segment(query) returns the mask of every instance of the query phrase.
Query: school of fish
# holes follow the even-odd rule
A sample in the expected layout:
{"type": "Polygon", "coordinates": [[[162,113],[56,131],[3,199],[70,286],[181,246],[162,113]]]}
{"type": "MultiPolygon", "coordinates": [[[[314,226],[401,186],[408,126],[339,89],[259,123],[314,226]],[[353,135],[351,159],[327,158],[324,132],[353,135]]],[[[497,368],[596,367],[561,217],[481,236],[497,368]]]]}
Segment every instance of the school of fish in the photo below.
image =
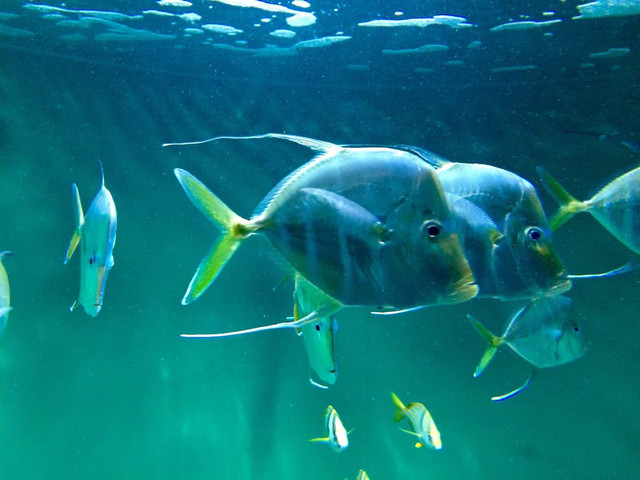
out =
{"type": "MultiPolygon", "coordinates": [[[[528,386],[537,371],[575,361],[585,353],[584,320],[567,294],[574,279],[612,276],[635,269],[636,262],[601,274],[569,275],[553,243],[553,232],[578,212],[588,212],[630,250],[640,255],[640,167],[613,180],[589,200],[577,201],[546,170],[537,169],[543,185],[560,206],[549,222],[534,185],[512,172],[489,165],[451,162],[425,149],[412,146],[341,145],[299,136],[272,133],[263,135],[239,137],[217,137],[198,142],[164,144],[176,146],[231,140],[279,139],[307,147],[317,155],[282,179],[262,200],[247,219],[236,214],[193,174],[177,167],[174,174],[190,201],[221,231],[213,247],[199,264],[181,303],[186,305],[198,299],[219,275],[225,265],[249,236],[263,235],[281,258],[278,264],[293,281],[293,316],[281,322],[229,332],[182,334],[187,338],[217,338],[292,327],[303,338],[310,366],[309,382],[325,390],[336,382],[338,374],[334,344],[338,312],[347,307],[366,307],[375,314],[395,315],[432,306],[461,303],[477,298],[525,301],[525,305],[511,316],[501,336],[494,335],[477,319],[468,314],[468,320],[488,344],[473,376],[481,375],[500,346],[505,345],[528,364],[531,372],[522,386],[491,399],[498,402],[517,395],[528,386]]],[[[80,244],[80,271],[79,294],[71,309],[81,305],[87,314],[96,317],[102,307],[108,273],[114,264],[117,217],[114,199],[105,184],[101,162],[101,186],[84,215],[77,186],[72,184],[73,208],[76,226],[63,261],[66,265],[80,244]]],[[[408,418],[411,430],[403,430],[417,437],[416,447],[442,448],[441,436],[429,412],[421,402],[404,403],[392,392],[396,423],[408,418]]],[[[348,434],[335,408],[329,405],[325,413],[326,437],[313,438],[339,453],[349,446],[348,434]]],[[[10,309],[9,280],[3,262],[12,252],[0,252],[0,335],[5,330],[10,309]]],[[[357,478],[369,478],[362,469],[357,478]]]]}

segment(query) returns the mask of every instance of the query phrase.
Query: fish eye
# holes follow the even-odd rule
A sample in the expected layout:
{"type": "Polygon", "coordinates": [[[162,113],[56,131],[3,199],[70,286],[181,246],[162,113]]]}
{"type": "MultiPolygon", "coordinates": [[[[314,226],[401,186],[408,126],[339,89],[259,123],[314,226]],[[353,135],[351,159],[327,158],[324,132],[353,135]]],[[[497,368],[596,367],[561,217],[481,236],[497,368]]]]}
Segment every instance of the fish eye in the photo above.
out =
{"type": "Polygon", "coordinates": [[[442,226],[438,221],[431,220],[424,223],[423,227],[423,231],[430,239],[434,239],[439,236],[442,230],[442,226]]]}
{"type": "Polygon", "coordinates": [[[96,260],[96,256],[94,255],[93,255],[89,257],[89,264],[92,265],[94,264],[96,260]]]}
{"type": "Polygon", "coordinates": [[[320,331],[320,327],[319,323],[316,323],[315,328],[316,331],[320,331]]]}
{"type": "Polygon", "coordinates": [[[543,235],[543,233],[541,229],[537,227],[530,227],[526,229],[525,233],[531,240],[536,242],[542,239],[543,235]]]}

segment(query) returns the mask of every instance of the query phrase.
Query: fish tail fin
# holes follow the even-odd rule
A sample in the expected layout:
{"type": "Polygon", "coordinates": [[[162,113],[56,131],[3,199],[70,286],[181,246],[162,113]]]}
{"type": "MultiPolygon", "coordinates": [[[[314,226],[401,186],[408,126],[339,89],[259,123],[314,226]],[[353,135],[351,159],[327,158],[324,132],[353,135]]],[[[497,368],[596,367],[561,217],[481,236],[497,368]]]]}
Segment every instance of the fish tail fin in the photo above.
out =
{"type": "Polygon", "coordinates": [[[73,203],[75,220],[76,226],[68,247],[63,264],[66,264],[72,256],[78,245],[81,237],[82,229],[84,222],[84,216],[78,189],[74,182],[72,186],[73,203]]]}
{"type": "Polygon", "coordinates": [[[193,175],[183,169],[175,169],[174,172],[180,184],[190,200],[199,210],[221,230],[222,234],[214,246],[201,262],[189,285],[182,302],[185,305],[195,300],[208,288],[237,249],[245,238],[249,236],[259,228],[256,224],[237,215],[230,209],[201,182],[193,175]]]}
{"type": "Polygon", "coordinates": [[[474,377],[478,377],[488,365],[494,356],[501,342],[501,338],[494,335],[483,325],[471,315],[467,315],[467,318],[472,324],[482,337],[486,339],[489,343],[474,372],[474,377]]]}
{"type": "Polygon", "coordinates": [[[396,408],[396,411],[394,415],[394,422],[398,422],[404,418],[406,410],[405,406],[399,398],[394,392],[391,392],[391,396],[393,403],[396,408]]]}
{"type": "Polygon", "coordinates": [[[562,187],[560,183],[542,168],[538,166],[537,171],[546,190],[560,206],[557,212],[552,215],[550,222],[552,230],[556,230],[577,213],[584,211],[588,209],[588,202],[579,201],[570,194],[562,187]]]}

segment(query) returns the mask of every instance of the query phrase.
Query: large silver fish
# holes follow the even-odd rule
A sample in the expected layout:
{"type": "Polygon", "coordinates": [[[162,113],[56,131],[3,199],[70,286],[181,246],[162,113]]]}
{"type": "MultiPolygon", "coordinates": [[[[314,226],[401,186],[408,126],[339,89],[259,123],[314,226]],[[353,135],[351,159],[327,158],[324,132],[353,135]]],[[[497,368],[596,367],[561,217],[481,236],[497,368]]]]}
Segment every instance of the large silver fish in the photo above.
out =
{"type": "Polygon", "coordinates": [[[470,264],[479,287],[478,296],[505,299],[529,298],[563,293],[571,288],[571,281],[564,266],[553,245],[551,229],[534,186],[522,177],[506,170],[488,165],[450,162],[433,153],[418,147],[396,146],[414,153],[437,169],[439,179],[459,223],[456,228],[461,233],[465,254],[470,264]]]}
{"type": "MultiPolygon", "coordinates": [[[[494,335],[477,320],[470,315],[466,316],[476,329],[489,343],[474,373],[475,377],[479,376],[487,366],[501,345],[506,345],[536,369],[558,366],[576,360],[586,352],[586,343],[583,332],[583,319],[570,298],[558,294],[558,296],[535,299],[517,312],[509,321],[503,334],[499,337],[494,335]]],[[[504,400],[522,391],[530,383],[531,375],[523,386],[505,395],[493,398],[493,400],[504,400]]]]}
{"type": "Polygon", "coordinates": [[[538,171],[548,191],[560,205],[559,210],[551,217],[551,225],[553,229],[557,229],[575,214],[581,212],[590,212],[596,220],[620,241],[636,253],[640,254],[640,166],[616,178],[604,187],[590,199],[585,201],[579,201],[572,196],[550,175],[540,167],[538,171]]]}
{"type": "Polygon", "coordinates": [[[116,207],[111,194],[104,184],[104,174],[100,163],[101,175],[101,187],[92,202],[86,215],[84,216],[78,189],[76,185],[72,183],[76,228],[69,244],[64,262],[65,265],[72,256],[79,243],[81,248],[80,269],[80,289],[78,298],[69,309],[74,310],[78,305],[82,306],[87,314],[94,316],[98,314],[102,307],[104,292],[109,271],[114,266],[113,251],[116,239],[117,217],[116,207]]]}
{"type": "Polygon", "coordinates": [[[434,169],[412,153],[384,147],[346,147],[307,138],[287,135],[269,134],[264,136],[243,138],[280,138],[301,144],[320,152],[318,156],[283,179],[263,200],[248,221],[235,214],[196,178],[184,170],[176,169],[175,174],[190,200],[223,231],[218,243],[202,261],[183,299],[184,305],[198,298],[213,281],[231,256],[244,240],[255,233],[264,234],[296,271],[334,300],[336,304],[319,310],[289,326],[297,326],[320,316],[326,316],[343,306],[364,306],[402,309],[426,305],[455,303],[465,301],[476,295],[477,287],[455,230],[455,223],[434,169]]]}

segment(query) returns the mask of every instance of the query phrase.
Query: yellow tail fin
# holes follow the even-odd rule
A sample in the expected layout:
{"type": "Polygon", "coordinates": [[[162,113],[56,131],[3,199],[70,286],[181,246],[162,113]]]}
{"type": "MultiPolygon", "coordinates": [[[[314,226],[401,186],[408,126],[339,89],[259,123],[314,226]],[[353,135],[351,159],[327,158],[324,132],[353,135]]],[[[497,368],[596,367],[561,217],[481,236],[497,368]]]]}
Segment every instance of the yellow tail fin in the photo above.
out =
{"type": "Polygon", "coordinates": [[[559,208],[550,219],[550,223],[552,230],[556,230],[577,213],[587,210],[589,206],[587,202],[577,200],[564,189],[557,180],[540,167],[537,170],[543,184],[548,193],[559,203],[559,208]]]}
{"type": "Polygon", "coordinates": [[[201,182],[193,175],[183,169],[175,169],[174,172],[180,184],[190,200],[205,216],[218,226],[221,231],[221,236],[209,253],[204,257],[192,279],[182,301],[185,306],[195,300],[208,288],[237,249],[245,238],[258,228],[252,227],[250,222],[237,215],[230,209],[201,182]]]}
{"type": "Polygon", "coordinates": [[[406,409],[405,405],[403,404],[397,395],[393,392],[391,392],[391,397],[394,404],[396,408],[396,411],[394,415],[394,422],[398,422],[404,418],[406,409]]]}

